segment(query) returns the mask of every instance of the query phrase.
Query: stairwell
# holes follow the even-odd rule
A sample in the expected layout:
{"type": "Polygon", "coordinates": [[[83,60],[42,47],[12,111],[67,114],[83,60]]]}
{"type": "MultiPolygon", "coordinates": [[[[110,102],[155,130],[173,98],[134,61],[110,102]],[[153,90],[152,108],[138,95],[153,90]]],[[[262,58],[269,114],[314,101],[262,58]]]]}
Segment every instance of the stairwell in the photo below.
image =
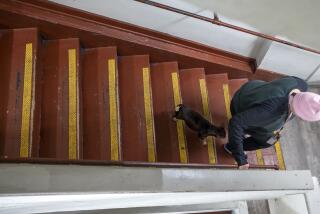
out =
{"type": "MultiPolygon", "coordinates": [[[[229,107],[233,94],[250,79],[261,79],[270,80],[276,76],[266,72],[253,70],[252,60],[218,50],[214,50],[164,35],[79,11],[43,1],[20,0],[22,1],[0,1],[0,63],[2,68],[0,74],[0,98],[3,102],[0,106],[0,163],[14,163],[95,165],[127,167],[149,167],[211,169],[233,169],[237,167],[233,158],[224,152],[223,146],[228,140],[210,137],[207,146],[203,146],[196,133],[187,128],[182,121],[172,122],[172,114],[176,105],[183,103],[200,113],[214,124],[226,127],[231,116],[229,107]]],[[[285,169],[280,144],[276,143],[275,147],[255,152],[247,152],[248,160],[252,169],[285,169]]]]}
{"type": "MultiPolygon", "coordinates": [[[[3,101],[1,112],[2,117],[1,142],[1,157],[9,159],[18,158],[47,158],[59,160],[89,160],[176,163],[183,164],[234,165],[234,159],[222,150],[226,140],[209,137],[207,146],[202,145],[195,132],[191,131],[181,122],[173,122],[171,118],[176,105],[183,103],[200,113],[215,124],[227,127],[228,120],[231,116],[229,107],[232,94],[248,79],[229,79],[227,73],[207,75],[204,68],[179,69],[179,61],[158,62],[150,62],[149,55],[131,55],[127,56],[117,55],[117,46],[90,48],[82,48],[80,38],[67,38],[51,40],[42,39],[41,32],[36,28],[2,29],[0,41],[5,46],[1,61],[5,68],[2,72],[1,97],[3,101]]],[[[278,158],[274,148],[268,150],[248,153],[249,163],[253,165],[278,165],[278,158]]]]}

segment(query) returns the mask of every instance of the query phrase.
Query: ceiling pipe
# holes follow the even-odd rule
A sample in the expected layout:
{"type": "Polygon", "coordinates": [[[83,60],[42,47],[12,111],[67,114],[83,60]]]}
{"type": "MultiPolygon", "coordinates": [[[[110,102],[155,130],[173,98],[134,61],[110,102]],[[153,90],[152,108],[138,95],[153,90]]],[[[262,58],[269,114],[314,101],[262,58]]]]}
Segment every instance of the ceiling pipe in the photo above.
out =
{"type": "Polygon", "coordinates": [[[215,12],[214,17],[214,19],[203,16],[183,10],[166,5],[148,0],[133,0],[135,1],[149,5],[163,9],[174,12],[194,18],[208,22],[212,23],[213,24],[218,25],[232,29],[260,37],[266,39],[270,40],[290,46],[310,52],[318,54],[320,54],[320,51],[310,48],[299,45],[295,43],[284,40],[265,34],[250,30],[230,24],[227,23],[219,20],[217,15],[215,12]]]}

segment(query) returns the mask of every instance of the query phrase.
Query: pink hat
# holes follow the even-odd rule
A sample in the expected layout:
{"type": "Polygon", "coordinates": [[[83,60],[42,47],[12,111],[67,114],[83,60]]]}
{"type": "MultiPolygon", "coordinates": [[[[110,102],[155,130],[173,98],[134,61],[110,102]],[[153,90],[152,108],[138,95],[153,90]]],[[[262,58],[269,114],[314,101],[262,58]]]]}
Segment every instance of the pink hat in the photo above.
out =
{"type": "Polygon", "coordinates": [[[294,112],[297,116],[306,121],[319,121],[320,119],[320,95],[310,92],[301,92],[296,94],[293,98],[292,105],[294,112]]]}

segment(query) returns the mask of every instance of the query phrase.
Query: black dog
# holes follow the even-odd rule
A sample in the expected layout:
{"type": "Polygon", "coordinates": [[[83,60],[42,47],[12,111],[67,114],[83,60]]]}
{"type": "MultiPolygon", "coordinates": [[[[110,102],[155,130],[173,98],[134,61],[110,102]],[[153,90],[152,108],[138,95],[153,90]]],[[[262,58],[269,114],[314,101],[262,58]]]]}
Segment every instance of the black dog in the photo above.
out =
{"type": "Polygon", "coordinates": [[[199,113],[194,111],[190,108],[182,104],[180,104],[176,107],[175,112],[173,118],[176,122],[177,119],[184,120],[188,127],[193,130],[197,132],[198,132],[198,137],[202,140],[204,145],[206,145],[206,140],[205,142],[206,137],[211,136],[225,138],[226,134],[224,127],[217,127],[215,126],[207,120],[200,114],[199,113]]]}

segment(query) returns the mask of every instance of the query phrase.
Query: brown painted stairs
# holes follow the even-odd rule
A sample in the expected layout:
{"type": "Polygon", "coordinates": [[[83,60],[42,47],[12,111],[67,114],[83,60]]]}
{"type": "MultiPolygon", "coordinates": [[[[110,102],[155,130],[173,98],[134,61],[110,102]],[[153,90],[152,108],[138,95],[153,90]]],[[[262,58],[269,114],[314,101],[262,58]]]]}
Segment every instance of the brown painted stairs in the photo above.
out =
{"type": "MultiPolygon", "coordinates": [[[[182,103],[201,113],[215,124],[227,126],[227,122],[230,117],[229,105],[231,96],[247,79],[228,79],[227,74],[206,74],[204,68],[180,69],[177,62],[168,62],[149,64],[149,55],[139,55],[121,56],[117,55],[117,47],[103,47],[88,49],[82,49],[78,38],[70,38],[54,40],[42,40],[37,28],[24,28],[0,30],[0,43],[1,47],[0,60],[1,69],[0,74],[0,153],[2,160],[32,160],[97,161],[112,162],[173,164],[207,166],[235,166],[234,159],[223,151],[223,145],[227,140],[210,138],[207,146],[202,146],[196,134],[188,129],[183,122],[172,122],[171,117],[176,105],[182,103]]],[[[254,165],[278,165],[278,160],[274,148],[248,153],[250,163],[254,165]]]]}

